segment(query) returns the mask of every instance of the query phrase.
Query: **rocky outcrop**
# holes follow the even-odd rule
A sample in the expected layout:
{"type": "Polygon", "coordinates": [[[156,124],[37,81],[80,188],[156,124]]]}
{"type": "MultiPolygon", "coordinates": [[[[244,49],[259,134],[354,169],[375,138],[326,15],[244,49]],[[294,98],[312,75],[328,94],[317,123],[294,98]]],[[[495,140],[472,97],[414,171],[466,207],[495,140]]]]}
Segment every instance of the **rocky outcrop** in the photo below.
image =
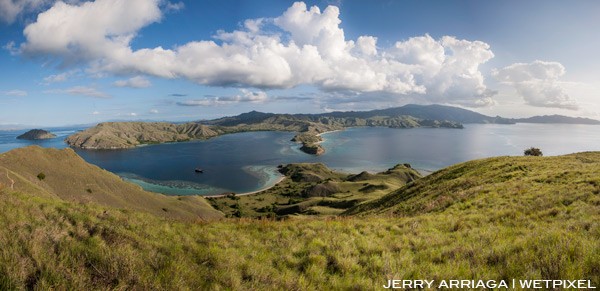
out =
{"type": "Polygon", "coordinates": [[[39,129],[33,129],[23,134],[18,136],[17,139],[30,140],[39,140],[55,138],[57,136],[47,131],[39,129]]]}

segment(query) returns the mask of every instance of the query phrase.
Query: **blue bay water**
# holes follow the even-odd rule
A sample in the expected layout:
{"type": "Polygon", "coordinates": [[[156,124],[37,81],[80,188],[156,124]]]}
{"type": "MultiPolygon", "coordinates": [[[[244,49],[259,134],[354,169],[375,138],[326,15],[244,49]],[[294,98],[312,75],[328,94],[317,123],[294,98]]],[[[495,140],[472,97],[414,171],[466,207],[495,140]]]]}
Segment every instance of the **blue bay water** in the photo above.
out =
{"type": "MultiPolygon", "coordinates": [[[[127,150],[112,150],[96,151],[76,149],[77,153],[87,161],[119,175],[125,179],[136,183],[148,190],[167,194],[188,195],[196,194],[209,195],[230,192],[242,193],[259,190],[275,183],[280,176],[276,171],[277,165],[302,162],[321,162],[334,169],[354,173],[366,170],[373,172],[382,171],[399,163],[409,163],[415,168],[426,171],[434,171],[450,165],[474,159],[504,155],[520,156],[526,148],[534,146],[541,148],[545,155],[558,155],[584,151],[600,151],[600,126],[587,125],[537,124],[498,125],[466,124],[464,130],[427,128],[405,129],[375,128],[355,128],[324,134],[323,147],[327,150],[323,156],[311,156],[299,151],[298,145],[290,141],[294,134],[289,132],[251,132],[226,135],[208,140],[145,146],[127,150]],[[203,174],[193,172],[198,167],[205,169],[203,174]]],[[[51,131],[59,136],[55,139],[40,141],[21,141],[14,138],[25,131],[0,131],[0,153],[15,148],[35,144],[45,147],[64,148],[63,138],[81,128],[63,128],[51,131]]]]}

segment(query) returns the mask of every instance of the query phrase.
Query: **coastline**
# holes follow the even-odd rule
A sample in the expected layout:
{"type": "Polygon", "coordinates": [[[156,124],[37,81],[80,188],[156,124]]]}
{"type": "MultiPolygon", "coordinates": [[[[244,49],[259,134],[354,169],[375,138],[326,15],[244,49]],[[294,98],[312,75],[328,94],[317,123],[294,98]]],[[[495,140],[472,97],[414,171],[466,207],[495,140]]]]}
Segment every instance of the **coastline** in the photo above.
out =
{"type": "Polygon", "coordinates": [[[337,130],[326,131],[318,134],[315,136],[322,137],[320,138],[322,139],[314,144],[320,144],[324,142],[326,140],[321,136],[324,134],[332,133],[342,131],[345,129],[339,129],[337,130]]]}
{"type": "MultiPolygon", "coordinates": [[[[287,178],[284,176],[280,176],[276,181],[276,182],[268,187],[254,191],[240,193],[230,192],[235,194],[235,196],[243,196],[255,194],[265,191],[272,188],[280,183],[287,178]]],[[[199,195],[205,198],[216,198],[225,197],[231,193],[227,193],[229,194],[206,195],[199,195]]]]}
{"type": "Polygon", "coordinates": [[[338,129],[336,130],[326,131],[318,134],[315,136],[322,136],[320,135],[336,132],[343,131],[346,129],[338,129]]]}

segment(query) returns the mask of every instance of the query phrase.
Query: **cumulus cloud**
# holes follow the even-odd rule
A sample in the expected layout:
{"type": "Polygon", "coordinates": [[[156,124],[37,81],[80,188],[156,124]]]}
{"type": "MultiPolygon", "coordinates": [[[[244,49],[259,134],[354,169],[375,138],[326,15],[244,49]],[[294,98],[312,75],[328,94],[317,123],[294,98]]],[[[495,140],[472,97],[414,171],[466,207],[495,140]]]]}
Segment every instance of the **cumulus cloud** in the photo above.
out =
{"type": "MultiPolygon", "coordinates": [[[[0,21],[10,24],[14,22],[19,16],[25,13],[39,11],[58,1],[56,0],[0,0],[0,21]]],[[[88,1],[86,0],[61,0],[61,1],[74,4],[83,1],[88,1]]]]}
{"type": "Polygon", "coordinates": [[[114,86],[120,87],[141,88],[151,87],[151,82],[147,79],[141,76],[136,76],[126,80],[119,80],[113,83],[114,86]]]}
{"type": "Polygon", "coordinates": [[[148,112],[151,114],[158,114],[159,112],[160,111],[156,109],[152,109],[148,112]]]}
{"type": "Polygon", "coordinates": [[[568,95],[561,86],[559,79],[565,74],[565,69],[563,65],[557,62],[547,62],[538,60],[531,63],[516,63],[492,72],[493,76],[501,82],[513,86],[521,97],[530,105],[540,107],[547,107],[560,108],[574,110],[578,109],[577,101],[568,95]]]}
{"type": "Polygon", "coordinates": [[[3,95],[10,96],[14,96],[23,97],[28,95],[28,93],[26,91],[22,90],[12,90],[8,91],[2,92],[3,95]]]}
{"type": "Polygon", "coordinates": [[[47,4],[48,1],[42,0],[0,0],[0,20],[6,23],[10,23],[14,22],[18,15],[22,13],[27,10],[35,9],[43,5],[47,4]]]}
{"type": "Polygon", "coordinates": [[[262,89],[289,88],[305,84],[316,86],[326,92],[383,93],[398,96],[410,95],[428,101],[455,103],[471,106],[491,105],[494,92],[486,87],[479,66],[494,56],[488,44],[480,41],[461,40],[451,36],[435,39],[428,35],[420,36],[397,42],[392,47],[379,47],[375,36],[362,35],[355,40],[347,39],[342,28],[339,8],[330,5],[322,11],[316,6],[308,8],[304,2],[296,2],[278,17],[245,20],[243,28],[230,32],[218,31],[212,40],[197,40],[171,48],[163,47],[132,49],[131,42],[142,28],[161,19],[161,8],[167,10],[160,0],[98,0],[77,5],[57,2],[53,7],[39,15],[37,21],[27,26],[24,31],[26,42],[20,45],[21,52],[28,55],[54,56],[62,65],[86,63],[91,72],[155,76],[165,78],[185,78],[202,85],[249,87],[262,89]]]}
{"type": "Polygon", "coordinates": [[[188,100],[175,103],[181,106],[215,106],[220,105],[233,104],[242,102],[257,103],[262,103],[268,100],[268,96],[264,91],[252,92],[246,89],[241,89],[240,94],[233,96],[224,96],[210,97],[202,99],[188,100]]]}
{"type": "Polygon", "coordinates": [[[92,97],[97,98],[111,98],[111,96],[94,88],[85,86],[77,86],[66,89],[52,90],[48,90],[44,92],[46,93],[57,94],[63,94],[76,95],[92,97]]]}

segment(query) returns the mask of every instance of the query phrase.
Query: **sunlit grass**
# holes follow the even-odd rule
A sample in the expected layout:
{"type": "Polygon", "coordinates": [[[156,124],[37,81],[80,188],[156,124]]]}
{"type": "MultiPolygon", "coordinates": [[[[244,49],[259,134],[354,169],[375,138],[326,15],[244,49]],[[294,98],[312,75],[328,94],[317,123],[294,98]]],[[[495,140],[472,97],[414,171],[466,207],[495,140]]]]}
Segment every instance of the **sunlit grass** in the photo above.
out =
{"type": "Polygon", "coordinates": [[[229,219],[214,222],[188,223],[162,219],[149,214],[44,198],[12,192],[6,186],[0,193],[0,289],[188,289],[211,290],[247,289],[256,290],[344,290],[348,289],[365,290],[379,289],[390,279],[472,279],[476,280],[547,279],[591,280],[593,286],[600,286],[600,240],[599,155],[594,153],[556,158],[500,158],[471,162],[436,173],[378,201],[365,204],[362,208],[372,213],[367,215],[322,218],[306,216],[284,220],[229,219]]]}

